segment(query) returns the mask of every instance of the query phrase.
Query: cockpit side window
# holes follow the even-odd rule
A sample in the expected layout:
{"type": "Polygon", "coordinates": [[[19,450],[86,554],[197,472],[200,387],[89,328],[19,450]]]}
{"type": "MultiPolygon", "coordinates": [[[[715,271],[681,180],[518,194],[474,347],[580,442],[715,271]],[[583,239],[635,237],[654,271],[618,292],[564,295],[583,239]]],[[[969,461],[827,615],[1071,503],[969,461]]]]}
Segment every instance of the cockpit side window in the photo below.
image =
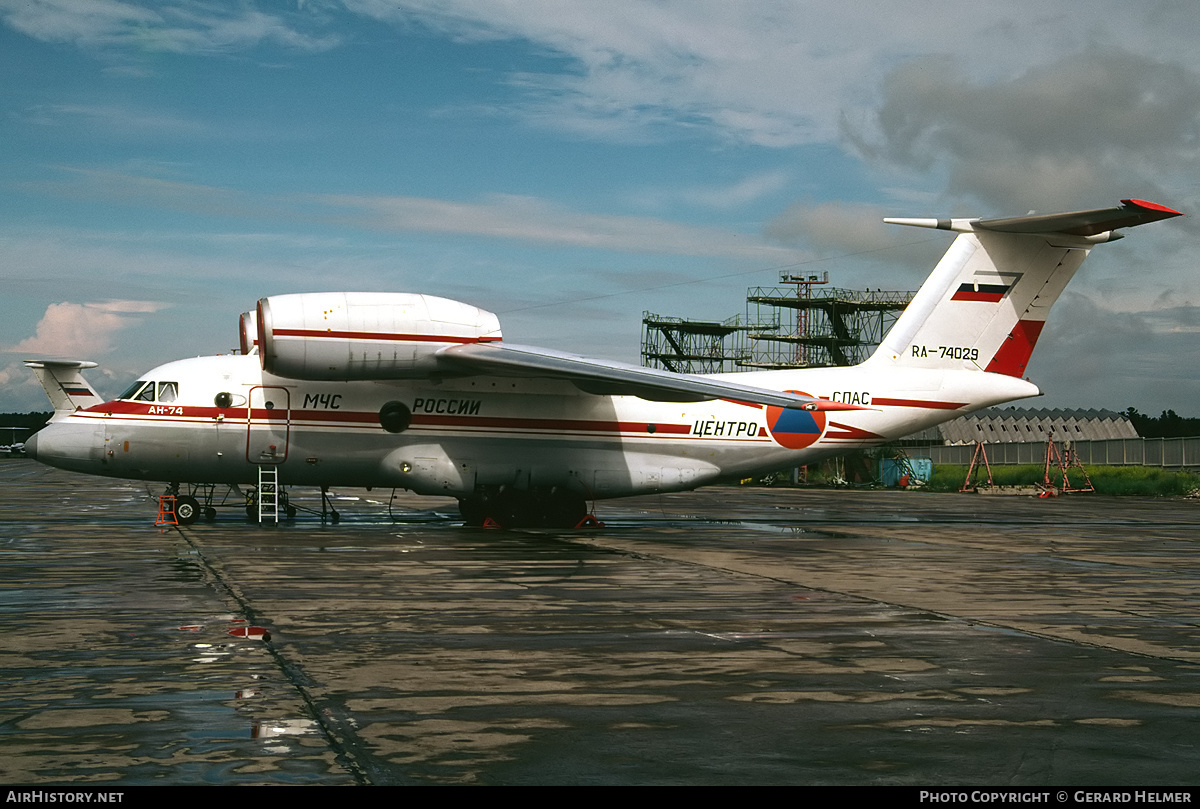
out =
{"type": "Polygon", "coordinates": [[[146,380],[138,380],[132,384],[129,388],[117,397],[120,400],[132,400],[140,389],[146,384],[146,380]]]}
{"type": "Polygon", "coordinates": [[[118,399],[147,402],[172,403],[178,398],[178,383],[173,381],[165,382],[159,382],[140,380],[129,387],[118,399]]]}

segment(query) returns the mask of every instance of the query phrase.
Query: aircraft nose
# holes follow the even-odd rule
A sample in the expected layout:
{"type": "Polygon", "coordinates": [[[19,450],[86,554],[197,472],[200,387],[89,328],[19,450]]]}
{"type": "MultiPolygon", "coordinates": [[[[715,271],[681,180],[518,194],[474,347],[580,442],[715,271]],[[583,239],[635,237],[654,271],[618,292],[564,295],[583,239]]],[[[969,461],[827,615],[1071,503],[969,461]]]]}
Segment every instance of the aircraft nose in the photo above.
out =
{"type": "Polygon", "coordinates": [[[66,470],[96,474],[103,472],[102,456],[104,440],[103,426],[87,423],[78,423],[69,419],[48,425],[26,441],[26,452],[38,462],[66,470]]]}

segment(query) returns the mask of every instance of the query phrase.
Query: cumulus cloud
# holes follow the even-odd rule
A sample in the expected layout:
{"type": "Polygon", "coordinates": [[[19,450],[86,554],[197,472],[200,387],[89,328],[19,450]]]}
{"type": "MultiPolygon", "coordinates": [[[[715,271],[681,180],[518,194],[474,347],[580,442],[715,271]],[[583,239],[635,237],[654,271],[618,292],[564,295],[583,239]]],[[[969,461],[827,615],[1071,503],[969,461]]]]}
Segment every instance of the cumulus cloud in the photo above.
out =
{"type": "Polygon", "coordinates": [[[1194,355],[1198,308],[1185,307],[1163,312],[1121,312],[1104,305],[1083,294],[1068,292],[1056,306],[1030,363],[1031,378],[1046,392],[1047,400],[1039,400],[1037,406],[1093,406],[1121,410],[1131,405],[1148,413],[1163,409],[1163,403],[1194,402],[1200,395],[1200,384],[1193,365],[1180,359],[1194,355]]]}
{"type": "Polygon", "coordinates": [[[570,69],[541,73],[522,71],[507,78],[525,94],[517,112],[537,124],[596,137],[643,137],[660,126],[706,129],[730,140],[772,147],[836,140],[839,115],[847,107],[863,106],[875,89],[858,81],[863,76],[882,75],[895,52],[876,44],[894,39],[919,52],[942,45],[945,29],[929,25],[925,15],[976,30],[1015,13],[984,6],[965,16],[952,2],[929,2],[920,15],[887,13],[891,4],[818,5],[779,0],[743,3],[722,0],[621,0],[572,6],[568,14],[557,0],[532,0],[520,3],[480,3],[469,0],[347,0],[345,7],[355,13],[392,23],[429,29],[462,42],[524,40],[570,65],[570,69]]]}
{"type": "Polygon", "coordinates": [[[1186,3],[1161,3],[1139,8],[1113,0],[1095,0],[1084,13],[1076,5],[1023,0],[999,4],[973,4],[968,14],[953,0],[929,0],[918,7],[873,0],[849,4],[796,3],[791,0],[757,0],[751,3],[726,0],[618,0],[572,6],[568,14],[559,0],[529,0],[519,3],[480,3],[473,0],[345,0],[344,7],[353,13],[401,26],[426,29],[463,43],[523,39],[555,59],[555,72],[518,72],[507,77],[525,96],[514,110],[543,126],[574,130],[592,137],[643,137],[660,125],[699,129],[738,142],[774,147],[839,140],[839,120],[859,120],[878,105],[880,78],[921,55],[938,54],[956,59],[954,75],[985,85],[1009,80],[1023,66],[1046,65],[1091,43],[1109,53],[1117,41],[1149,60],[1194,60],[1194,10],[1186,3]]]}
{"type": "Polygon", "coordinates": [[[1158,333],[1169,334],[1195,334],[1200,333],[1200,307],[1188,305],[1153,311],[1149,311],[1144,313],[1153,330],[1158,333]]]}
{"type": "MultiPolygon", "coordinates": [[[[966,86],[1010,81],[1019,66],[1043,66],[1092,44],[1097,63],[1112,55],[1107,68],[1093,78],[1093,87],[1113,89],[1100,108],[1089,103],[1094,96],[1051,91],[1064,105],[1031,117],[1014,108],[1024,125],[1052,129],[1063,116],[1078,121],[1121,105],[1123,87],[1141,73],[1119,75],[1117,42],[1147,61],[1193,63],[1194,11],[1189,3],[1158,3],[1141,7],[1113,0],[1094,0],[1085,13],[1073,5],[1024,0],[974,5],[968,15],[954,0],[929,0],[916,9],[878,0],[847,4],[796,3],[792,0],[657,0],[615,0],[566,6],[559,0],[481,3],[474,0],[308,0],[287,11],[261,11],[254,2],[221,5],[199,0],[177,0],[169,4],[137,0],[0,0],[0,17],[11,27],[41,41],[66,42],[107,54],[153,50],[187,53],[235,52],[269,44],[304,52],[327,51],[355,38],[345,27],[347,16],[429,33],[462,44],[520,40],[548,61],[541,72],[520,61],[504,79],[521,94],[506,110],[539,125],[599,137],[646,138],[660,126],[700,130],[732,141],[775,147],[839,140],[839,121],[863,121],[880,101],[879,79],[921,55],[938,54],[956,60],[940,82],[952,90],[956,77],[966,86]]],[[[987,114],[1009,128],[1013,118],[987,114]]]]}
{"type": "Polygon", "coordinates": [[[1162,198],[1162,182],[1174,172],[1194,173],[1200,166],[1200,74],[1187,67],[1128,52],[1092,48],[1028,70],[1009,80],[985,84],[970,80],[957,61],[949,59],[921,59],[896,68],[883,83],[884,101],[877,115],[877,141],[850,131],[861,152],[870,158],[924,173],[944,174],[950,195],[984,202],[992,210],[1022,213],[1034,204],[1046,210],[1079,204],[1081,200],[1108,203],[1122,196],[1162,198]]]}
{"type": "Polygon", "coordinates": [[[134,315],[152,313],[166,307],[163,303],[135,300],[117,300],[100,303],[79,304],[66,302],[50,304],[36,327],[35,334],[4,350],[9,353],[19,353],[60,357],[83,358],[108,352],[113,334],[134,323],[134,315]]]}

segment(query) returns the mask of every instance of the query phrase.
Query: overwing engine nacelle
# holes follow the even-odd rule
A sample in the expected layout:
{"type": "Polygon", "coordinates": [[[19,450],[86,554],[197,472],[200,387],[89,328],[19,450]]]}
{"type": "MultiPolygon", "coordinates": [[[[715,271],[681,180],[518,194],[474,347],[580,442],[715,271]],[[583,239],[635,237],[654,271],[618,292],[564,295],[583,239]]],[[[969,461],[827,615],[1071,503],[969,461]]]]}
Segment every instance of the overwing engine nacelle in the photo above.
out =
{"type": "MultiPolygon", "coordinates": [[[[272,374],[295,379],[332,381],[398,379],[426,376],[439,370],[436,352],[452,346],[502,340],[497,315],[464,303],[427,295],[404,293],[304,293],[273,296],[260,299],[256,310],[257,340],[263,369],[272,374]]],[[[247,317],[242,317],[243,345],[246,341],[247,317]]]]}

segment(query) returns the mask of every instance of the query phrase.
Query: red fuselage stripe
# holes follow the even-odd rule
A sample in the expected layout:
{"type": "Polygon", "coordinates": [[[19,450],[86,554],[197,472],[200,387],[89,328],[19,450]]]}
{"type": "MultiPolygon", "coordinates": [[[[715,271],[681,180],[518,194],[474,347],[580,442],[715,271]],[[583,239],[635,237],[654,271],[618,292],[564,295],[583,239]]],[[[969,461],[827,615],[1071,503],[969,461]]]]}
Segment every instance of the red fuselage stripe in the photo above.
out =
{"type": "Polygon", "coordinates": [[[872,397],[871,405],[907,407],[929,409],[952,410],[964,407],[966,403],[945,402],[926,400],[872,397]]]}
{"type": "Polygon", "coordinates": [[[650,434],[686,435],[692,430],[691,425],[653,423],[654,431],[650,432],[651,423],[592,420],[522,418],[463,416],[437,416],[413,415],[412,425],[424,425],[450,427],[492,428],[560,431],[615,432],[621,433],[630,432],[650,434]]]}
{"type": "Polygon", "coordinates": [[[471,343],[500,341],[500,337],[483,336],[475,337],[452,335],[385,333],[327,330],[289,329],[272,329],[272,336],[279,337],[324,338],[333,339],[353,339],[379,341],[452,343],[471,343]]]}
{"type": "MultiPolygon", "coordinates": [[[[167,422],[203,424],[223,414],[228,424],[244,425],[247,414],[254,422],[314,426],[377,426],[379,414],[368,412],[309,410],[256,409],[232,408],[223,410],[213,407],[179,406],[180,412],[148,413],[151,407],[169,409],[165,406],[123,401],[110,402],[87,409],[88,418],[109,416],[122,421],[143,420],[148,424],[167,422]]],[[[412,426],[433,427],[536,430],[551,432],[569,431],[607,433],[632,433],[669,436],[689,435],[693,425],[619,421],[505,417],[450,416],[415,414],[412,418],[412,426]]]]}

